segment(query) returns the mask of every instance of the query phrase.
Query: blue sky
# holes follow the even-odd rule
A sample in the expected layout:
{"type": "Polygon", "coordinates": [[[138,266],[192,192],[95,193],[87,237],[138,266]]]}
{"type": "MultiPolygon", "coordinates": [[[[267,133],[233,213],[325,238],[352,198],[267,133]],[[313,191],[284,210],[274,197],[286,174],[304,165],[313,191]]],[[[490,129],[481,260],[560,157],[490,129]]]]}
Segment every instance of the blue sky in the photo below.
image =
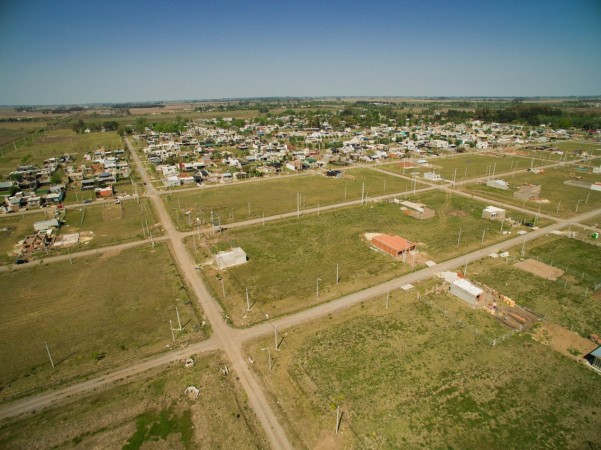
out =
{"type": "Polygon", "coordinates": [[[436,0],[361,1],[275,1],[253,0],[207,1],[88,1],[84,0],[22,1],[4,0],[0,2],[0,104],[58,104],[277,96],[552,96],[601,94],[601,2],[597,0],[448,1],[436,0]]]}

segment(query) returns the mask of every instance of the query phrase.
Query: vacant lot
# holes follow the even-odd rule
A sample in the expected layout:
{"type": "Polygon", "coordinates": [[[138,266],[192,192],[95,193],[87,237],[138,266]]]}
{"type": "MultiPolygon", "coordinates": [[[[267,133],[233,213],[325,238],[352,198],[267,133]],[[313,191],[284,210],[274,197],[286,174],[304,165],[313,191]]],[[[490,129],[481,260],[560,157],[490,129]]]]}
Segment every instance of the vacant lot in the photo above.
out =
{"type": "Polygon", "coordinates": [[[97,149],[102,146],[107,150],[112,149],[123,148],[123,144],[120,136],[115,132],[78,134],[71,130],[65,129],[59,129],[47,132],[35,139],[24,146],[20,146],[15,150],[5,153],[4,157],[0,158],[0,174],[5,176],[11,171],[15,170],[18,165],[23,164],[28,164],[41,165],[45,159],[52,157],[57,157],[67,153],[73,155],[77,163],[81,163],[83,154],[97,149]]]}
{"type": "MultiPolygon", "coordinates": [[[[416,258],[416,268],[428,258],[438,262],[515,235],[501,235],[499,223],[480,219],[482,204],[460,197],[433,192],[413,200],[421,201],[436,210],[436,217],[422,221],[403,215],[398,205],[391,203],[378,203],[277,222],[241,229],[233,229],[212,237],[207,242],[212,253],[238,246],[244,249],[249,259],[246,264],[231,268],[219,275],[209,265],[203,268],[205,279],[219,298],[223,298],[223,286],[226,291],[224,304],[233,321],[239,325],[263,319],[264,314],[277,315],[300,309],[392,278],[412,270],[413,257],[409,254],[406,264],[384,253],[373,251],[364,237],[365,233],[384,233],[402,236],[416,244],[420,253],[416,258]],[[246,289],[257,306],[249,315],[246,311],[246,289]],[[338,265],[339,283],[335,283],[338,265]],[[225,287],[220,284],[223,275],[225,287]]],[[[188,246],[197,248],[196,260],[202,264],[207,252],[201,253],[198,236],[188,246]]]]}
{"type": "MultiPolygon", "coordinates": [[[[551,281],[523,271],[514,265],[511,258],[508,263],[503,260],[486,260],[472,266],[471,277],[514,299],[518,304],[531,308],[544,315],[551,321],[577,332],[585,337],[592,333],[601,334],[601,310],[598,299],[593,297],[593,286],[601,281],[601,267],[598,263],[601,259],[601,248],[576,240],[552,235],[527,244],[525,258],[533,258],[565,271],[564,275],[556,281],[551,281]]],[[[518,255],[521,248],[514,248],[509,254],[518,255]]]]}
{"type": "MultiPolygon", "coordinates": [[[[80,233],[80,243],[69,248],[70,252],[98,248],[149,237],[148,228],[155,238],[163,233],[162,227],[157,223],[150,202],[146,199],[142,199],[139,204],[134,201],[128,201],[117,204],[111,201],[103,201],[98,204],[65,210],[64,223],[59,232],[58,236],[73,233],[80,233]]],[[[53,217],[52,209],[42,209],[39,213],[11,215],[0,217],[0,263],[14,262],[16,255],[16,244],[28,235],[34,234],[33,224],[37,221],[45,220],[49,217],[53,217]]],[[[51,249],[48,255],[40,252],[35,254],[34,258],[39,259],[67,252],[67,249],[51,249]]]]}
{"type": "MultiPolygon", "coordinates": [[[[13,151],[15,147],[10,141],[24,137],[46,126],[46,121],[38,119],[35,120],[5,121],[0,121],[0,144],[3,153],[13,151]]],[[[23,141],[19,140],[16,145],[21,146],[23,141]]],[[[0,112],[0,118],[2,115],[0,112]]]]}
{"type": "Polygon", "coordinates": [[[442,179],[452,180],[454,176],[457,182],[467,179],[508,172],[517,168],[525,168],[530,166],[530,160],[514,156],[495,156],[472,154],[441,158],[432,158],[428,160],[430,166],[411,169],[404,169],[400,165],[403,161],[399,163],[387,164],[381,168],[393,172],[411,176],[411,172],[417,171],[421,174],[428,172],[435,172],[441,175],[442,179]]]}
{"type": "Polygon", "coordinates": [[[562,217],[567,217],[601,207],[601,192],[579,187],[563,184],[567,180],[575,180],[580,176],[582,181],[590,183],[600,178],[589,172],[579,172],[574,165],[566,168],[550,169],[542,174],[526,173],[504,178],[510,185],[510,189],[506,191],[488,187],[484,184],[469,185],[463,189],[469,192],[476,193],[503,202],[510,203],[521,207],[525,201],[513,197],[513,192],[525,183],[541,185],[541,192],[540,197],[549,201],[541,203],[530,200],[525,202],[525,206],[536,211],[540,206],[540,212],[546,214],[562,217]]]}
{"type": "Polygon", "coordinates": [[[386,311],[383,298],[373,299],[358,306],[314,323],[290,329],[278,353],[268,337],[248,346],[248,352],[256,359],[253,368],[260,377],[297,448],[459,448],[463,449],[550,448],[586,448],[589,441],[594,449],[601,444],[599,420],[601,377],[525,335],[515,335],[492,348],[489,337],[506,332],[505,328],[485,313],[472,310],[445,294],[434,296],[421,303],[415,301],[415,292],[402,293],[395,292],[386,311]],[[337,404],[343,413],[339,435],[334,434],[337,404]],[[273,371],[268,369],[266,352],[259,349],[272,345],[273,371]],[[431,299],[436,310],[426,303],[431,299]]]}
{"type": "Polygon", "coordinates": [[[153,249],[149,246],[77,260],[71,265],[69,261],[0,274],[0,311],[4,326],[0,334],[0,396],[4,399],[23,394],[29,389],[46,388],[73,378],[101,370],[134,358],[164,350],[166,345],[174,344],[169,326],[170,320],[178,328],[176,307],[179,311],[184,331],[176,331],[176,344],[204,338],[206,331],[198,325],[200,321],[166,247],[159,244],[153,249]],[[46,342],[56,367],[52,369],[46,351],[46,342]],[[136,280],[144,280],[143,290],[136,280]]]}
{"type": "Polygon", "coordinates": [[[182,363],[178,363],[161,372],[154,371],[143,378],[114,388],[87,396],[65,406],[54,407],[28,417],[5,420],[0,428],[0,447],[7,449],[25,448],[34,449],[59,448],[120,448],[131,450],[142,448],[198,449],[232,448],[267,448],[268,444],[258,421],[246,402],[245,395],[233,372],[224,377],[219,369],[229,364],[222,354],[214,353],[195,358],[195,366],[185,369],[182,363]],[[195,400],[182,395],[187,386],[196,386],[201,392],[195,400]]]}
{"type": "Polygon", "coordinates": [[[197,190],[163,196],[164,201],[174,220],[182,230],[191,228],[185,215],[188,210],[192,221],[198,218],[207,224],[210,220],[212,211],[215,220],[218,216],[222,224],[248,219],[274,215],[297,210],[297,204],[301,210],[345,201],[361,199],[362,191],[369,197],[390,193],[403,192],[411,185],[409,181],[367,169],[355,169],[346,171],[347,177],[341,179],[315,175],[311,176],[304,175],[279,179],[265,180],[197,190]]]}
{"type": "Polygon", "coordinates": [[[33,223],[37,221],[47,220],[47,217],[44,210],[40,210],[39,214],[15,215],[0,216],[0,264],[14,263],[15,257],[15,246],[19,241],[23,239],[28,235],[33,233],[33,223]]]}
{"type": "Polygon", "coordinates": [[[124,201],[119,204],[107,200],[101,201],[95,204],[68,210],[65,217],[65,224],[61,229],[61,233],[92,232],[92,239],[86,244],[82,244],[70,250],[86,249],[105,246],[149,237],[148,228],[154,237],[162,235],[162,227],[157,223],[151,203],[148,199],[141,199],[139,203],[132,200],[124,201]]]}

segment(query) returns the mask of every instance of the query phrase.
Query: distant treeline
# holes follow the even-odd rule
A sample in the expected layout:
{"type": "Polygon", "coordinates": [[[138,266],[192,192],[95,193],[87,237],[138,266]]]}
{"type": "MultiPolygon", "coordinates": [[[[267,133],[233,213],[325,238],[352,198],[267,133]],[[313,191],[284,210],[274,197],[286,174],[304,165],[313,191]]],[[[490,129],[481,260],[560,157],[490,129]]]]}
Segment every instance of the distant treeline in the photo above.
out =
{"type": "Polygon", "coordinates": [[[85,122],[81,119],[73,124],[72,128],[75,132],[80,133],[84,132],[88,129],[95,132],[102,131],[104,128],[104,131],[117,131],[122,135],[126,130],[126,126],[116,121],[92,122],[85,122]]]}
{"type": "Polygon", "coordinates": [[[120,109],[141,108],[164,108],[165,106],[164,104],[158,103],[151,103],[153,104],[144,103],[140,104],[136,103],[119,103],[121,104],[116,104],[112,106],[116,109],[120,109]]]}
{"type": "Polygon", "coordinates": [[[524,123],[533,126],[544,124],[556,128],[568,128],[572,127],[584,129],[597,129],[601,128],[601,116],[595,114],[580,112],[572,112],[549,106],[539,105],[527,105],[520,104],[501,109],[479,108],[474,111],[474,118],[488,122],[511,123],[524,123]]]}

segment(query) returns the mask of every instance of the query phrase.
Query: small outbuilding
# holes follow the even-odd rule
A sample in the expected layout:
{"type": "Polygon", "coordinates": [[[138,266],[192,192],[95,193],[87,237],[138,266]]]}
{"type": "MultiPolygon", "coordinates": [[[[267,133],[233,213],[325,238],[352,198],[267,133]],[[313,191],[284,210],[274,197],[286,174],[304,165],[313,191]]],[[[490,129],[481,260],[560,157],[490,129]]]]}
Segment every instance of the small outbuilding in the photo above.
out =
{"type": "Polygon", "coordinates": [[[247,256],[243,249],[239,247],[226,251],[218,252],[215,257],[215,259],[217,266],[220,270],[239,265],[247,263],[247,256]]]}
{"type": "Polygon", "coordinates": [[[451,294],[452,294],[471,305],[476,306],[481,299],[481,295],[483,294],[483,290],[474,285],[467,280],[459,278],[452,283],[450,289],[451,294]]]}
{"type": "Polygon", "coordinates": [[[46,232],[47,230],[60,227],[60,223],[58,219],[53,219],[35,222],[33,225],[35,231],[38,232],[46,232]]]}
{"type": "Polygon", "coordinates": [[[416,246],[415,244],[399,236],[392,236],[385,234],[380,234],[372,237],[371,243],[377,248],[394,257],[403,256],[406,252],[414,250],[416,246]]]}
{"type": "Polygon", "coordinates": [[[587,355],[586,354],[585,359],[589,362],[592,367],[600,371],[601,371],[601,345],[594,350],[592,351],[587,355]]]}
{"type": "Polygon", "coordinates": [[[497,207],[491,206],[487,206],[482,212],[482,218],[490,220],[504,220],[506,215],[506,210],[497,207]]]}
{"type": "Polygon", "coordinates": [[[508,190],[509,188],[509,184],[503,180],[497,179],[493,179],[495,180],[491,180],[487,181],[486,186],[502,190],[508,190]]]}

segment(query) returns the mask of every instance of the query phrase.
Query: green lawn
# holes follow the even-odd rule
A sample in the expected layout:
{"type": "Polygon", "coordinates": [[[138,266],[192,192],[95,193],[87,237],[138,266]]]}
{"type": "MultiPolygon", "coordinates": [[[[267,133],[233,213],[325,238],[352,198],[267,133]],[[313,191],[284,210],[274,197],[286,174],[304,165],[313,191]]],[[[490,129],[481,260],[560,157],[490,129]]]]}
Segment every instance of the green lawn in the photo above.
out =
{"type": "Polygon", "coordinates": [[[312,323],[289,329],[279,352],[271,352],[275,359],[273,370],[268,370],[266,354],[259,349],[273,345],[269,336],[248,345],[247,351],[258,361],[252,367],[263,381],[272,402],[296,448],[316,448],[328,441],[331,448],[456,448],[460,449],[553,448],[586,448],[589,441],[594,449],[601,444],[599,421],[601,377],[525,335],[515,335],[494,347],[490,346],[490,338],[508,330],[482,311],[475,311],[446,293],[426,298],[436,309],[416,301],[416,292],[393,292],[388,310],[382,298],[376,298],[312,323]],[[334,434],[337,404],[342,412],[339,435],[334,434]]]}
{"type": "Polygon", "coordinates": [[[31,389],[42,389],[146,355],[164,351],[167,345],[178,345],[205,338],[207,331],[200,326],[200,321],[166,247],[160,244],[153,249],[149,245],[125,251],[74,260],[73,266],[67,261],[11,272],[0,273],[0,311],[4,324],[0,337],[0,400],[21,395],[31,389]],[[182,332],[177,332],[177,342],[173,342],[168,320],[177,325],[176,306],[185,327],[182,332]],[[57,368],[52,369],[46,352],[46,341],[57,368]],[[131,280],[144,280],[144,289],[140,289],[140,285],[131,280]]]}
{"type": "Polygon", "coordinates": [[[195,366],[185,369],[182,364],[173,365],[160,372],[156,370],[126,384],[91,393],[75,402],[53,407],[31,415],[4,420],[0,429],[0,448],[59,448],[64,449],[79,448],[120,448],[131,450],[142,448],[198,449],[232,448],[265,448],[269,446],[259,422],[247,403],[245,395],[233,371],[227,377],[222,375],[219,369],[230,364],[220,352],[195,357],[195,366]],[[182,394],[187,386],[195,386],[201,391],[197,399],[189,399],[182,394]]]}
{"type": "Polygon", "coordinates": [[[201,189],[168,195],[162,197],[175,223],[179,224],[179,229],[191,229],[185,214],[189,210],[192,222],[197,218],[206,223],[210,223],[211,211],[216,219],[219,215],[222,224],[253,218],[280,214],[297,210],[297,194],[301,195],[300,210],[351,200],[360,200],[363,188],[366,196],[373,197],[387,193],[404,192],[411,185],[409,181],[367,169],[353,169],[346,172],[350,177],[339,179],[322,176],[303,176],[266,180],[258,182],[244,182],[216,188],[201,189]]]}

